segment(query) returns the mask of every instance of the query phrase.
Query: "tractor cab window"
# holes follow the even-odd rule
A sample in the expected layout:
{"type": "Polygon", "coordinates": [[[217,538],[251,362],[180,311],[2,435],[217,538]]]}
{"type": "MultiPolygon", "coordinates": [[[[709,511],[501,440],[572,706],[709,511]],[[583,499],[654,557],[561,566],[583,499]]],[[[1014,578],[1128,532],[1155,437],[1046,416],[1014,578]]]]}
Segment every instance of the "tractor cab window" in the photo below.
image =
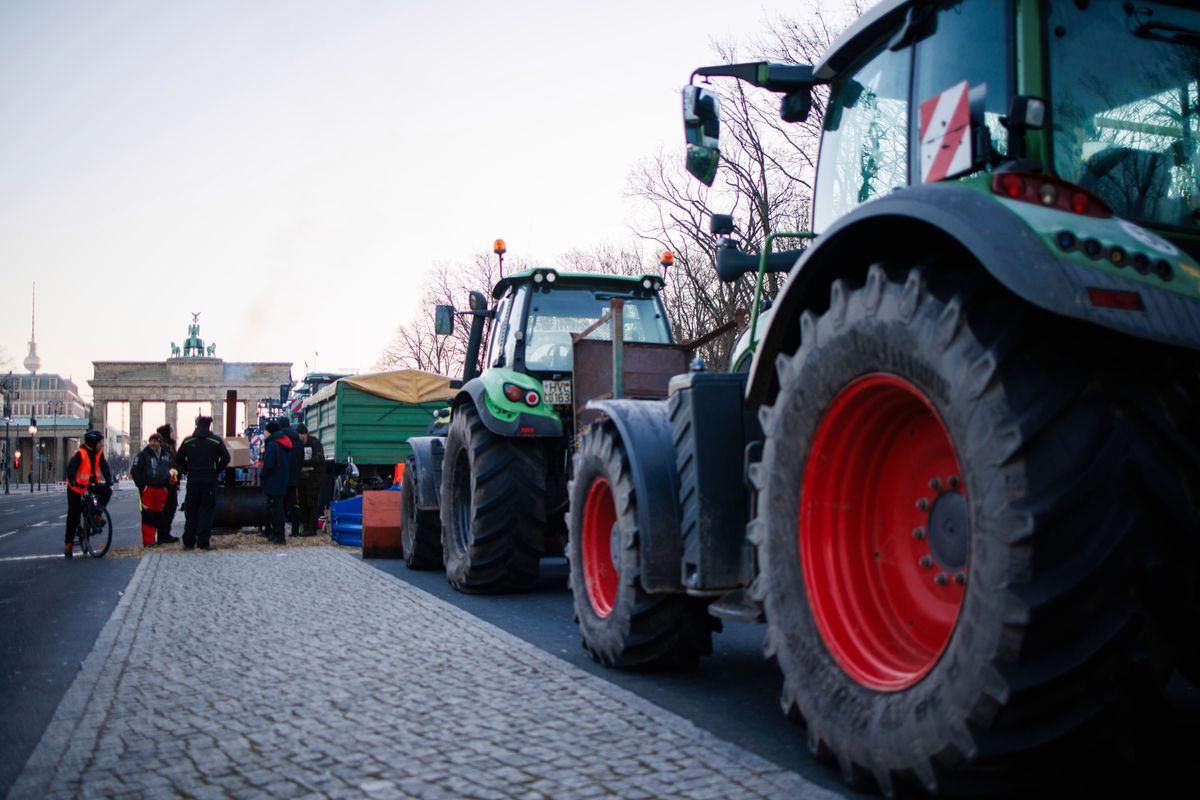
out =
{"type": "Polygon", "coordinates": [[[814,220],[816,232],[824,231],[834,220],[859,205],[908,184],[908,99],[911,48],[895,52],[883,49],[857,68],[844,73],[832,84],[829,107],[825,117],[819,160],[814,220]]]}
{"type": "Polygon", "coordinates": [[[496,309],[492,333],[485,362],[489,366],[506,366],[503,356],[505,350],[505,342],[508,337],[510,312],[512,305],[512,293],[510,292],[500,302],[496,309]]]}
{"type": "MultiPolygon", "coordinates": [[[[582,288],[532,292],[526,325],[525,366],[527,370],[566,371],[572,367],[572,334],[581,332],[609,312],[611,293],[582,288]]],[[[670,343],[670,337],[661,303],[656,296],[627,296],[623,305],[623,340],[633,342],[670,343]]],[[[607,340],[611,338],[611,324],[605,323],[586,338],[607,340]]]]}
{"type": "Polygon", "coordinates": [[[999,121],[1008,108],[1013,76],[1009,54],[1012,23],[1012,9],[1009,2],[966,3],[959,2],[937,12],[933,33],[915,45],[913,96],[913,150],[911,166],[915,183],[920,181],[919,149],[921,115],[915,112],[925,102],[932,99],[965,80],[971,88],[985,86],[984,121],[989,131],[993,149],[1002,155],[1007,153],[1007,131],[999,121]]]}
{"type": "Polygon", "coordinates": [[[523,317],[525,307],[528,301],[529,287],[522,286],[512,294],[512,304],[509,316],[506,335],[503,340],[503,356],[505,365],[511,367],[516,364],[516,352],[519,338],[518,333],[521,329],[521,321],[523,317]]]}
{"type": "Polygon", "coordinates": [[[1101,195],[1119,215],[1155,226],[1200,231],[1200,95],[1200,10],[1180,4],[1095,0],[1089,3],[1049,3],[1046,38],[1049,56],[1053,130],[1052,150],[1055,173],[1101,195]]]}

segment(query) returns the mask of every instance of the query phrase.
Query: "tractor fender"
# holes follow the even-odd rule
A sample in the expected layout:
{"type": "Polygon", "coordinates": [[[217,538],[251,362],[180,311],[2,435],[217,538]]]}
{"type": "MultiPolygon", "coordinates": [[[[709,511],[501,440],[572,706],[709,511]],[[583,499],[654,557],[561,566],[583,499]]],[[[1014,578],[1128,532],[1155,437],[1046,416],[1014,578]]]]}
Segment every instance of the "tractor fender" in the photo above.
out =
{"type": "Polygon", "coordinates": [[[445,438],[440,436],[411,437],[407,442],[411,448],[414,461],[414,467],[418,473],[418,495],[414,498],[418,509],[422,511],[438,511],[440,504],[441,478],[445,438]]]}
{"type": "MultiPolygon", "coordinates": [[[[951,254],[961,256],[964,267],[972,261],[1024,301],[1052,313],[1089,322],[1136,337],[1189,348],[1200,348],[1200,300],[1079,264],[1058,254],[1017,214],[986,193],[951,185],[937,184],[903,189],[850,211],[817,238],[796,263],[773,307],[774,312],[757,345],[746,398],[756,404],[770,402],[775,390],[775,356],[782,352],[793,352],[799,345],[799,316],[804,309],[827,307],[831,284],[838,278],[861,279],[871,262],[898,259],[925,259],[951,254]],[[1103,308],[1091,303],[1088,289],[1136,290],[1145,307],[1143,311],[1103,308]]],[[[1128,223],[1115,217],[1106,220],[1089,217],[1089,222],[1111,232],[1113,241],[1129,241],[1128,223]]]]}
{"type": "Polygon", "coordinates": [[[489,397],[489,389],[483,377],[477,377],[465,383],[453,400],[452,409],[456,409],[465,403],[472,403],[485,426],[494,434],[509,438],[559,438],[563,436],[561,420],[540,414],[519,412],[507,420],[498,415],[497,410],[505,407],[504,401],[500,398],[489,397]]]}
{"type": "Polygon", "coordinates": [[[601,411],[613,421],[627,454],[635,496],[637,533],[640,553],[640,581],[644,590],[651,593],[682,592],[682,542],[680,528],[679,481],[667,401],[629,400],[589,401],[587,408],[601,411]]]}

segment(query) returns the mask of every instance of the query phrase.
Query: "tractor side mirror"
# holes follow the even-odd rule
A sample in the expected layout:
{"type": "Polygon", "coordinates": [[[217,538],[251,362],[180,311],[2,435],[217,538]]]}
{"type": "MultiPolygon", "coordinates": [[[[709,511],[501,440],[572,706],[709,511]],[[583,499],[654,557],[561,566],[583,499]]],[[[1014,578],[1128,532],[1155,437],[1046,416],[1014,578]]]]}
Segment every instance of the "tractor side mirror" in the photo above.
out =
{"type": "Polygon", "coordinates": [[[473,311],[487,311],[487,299],[480,291],[471,291],[469,294],[469,308],[473,311]]]}
{"type": "Polygon", "coordinates": [[[437,305],[435,308],[435,333],[439,335],[449,335],[453,333],[455,308],[451,305],[437,305]]]}
{"type": "Polygon", "coordinates": [[[784,95],[781,101],[780,116],[783,121],[791,123],[806,121],[812,109],[812,101],[811,86],[806,88],[789,92],[784,95]]]}
{"type": "Polygon", "coordinates": [[[1041,97],[1025,95],[1017,95],[1012,98],[1007,115],[1000,120],[1010,134],[1009,155],[1015,159],[1023,159],[1027,154],[1025,135],[1028,131],[1042,130],[1045,124],[1046,114],[1046,101],[1041,97]]]}
{"type": "Polygon", "coordinates": [[[715,213],[711,215],[709,228],[711,235],[722,236],[731,236],[735,231],[733,216],[726,214],[717,214],[715,213]]]}
{"type": "Polygon", "coordinates": [[[1046,103],[1044,99],[1039,97],[1026,95],[1016,95],[1012,100],[1003,124],[1011,131],[1040,130],[1044,127],[1046,114],[1046,103]]]}
{"type": "Polygon", "coordinates": [[[719,110],[719,98],[712,92],[693,85],[687,85],[682,92],[683,118],[687,151],[686,158],[686,170],[707,186],[712,186],[719,161],[719,139],[720,133],[719,110]]]}

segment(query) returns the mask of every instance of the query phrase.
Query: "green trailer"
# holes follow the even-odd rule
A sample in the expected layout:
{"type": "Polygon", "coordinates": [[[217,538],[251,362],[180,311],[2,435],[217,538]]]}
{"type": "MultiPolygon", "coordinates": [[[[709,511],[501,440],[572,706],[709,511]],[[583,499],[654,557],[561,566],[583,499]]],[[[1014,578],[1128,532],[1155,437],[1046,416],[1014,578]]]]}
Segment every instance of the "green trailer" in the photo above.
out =
{"type": "Polygon", "coordinates": [[[395,465],[404,463],[411,454],[408,438],[425,434],[438,409],[446,408],[454,393],[448,377],[416,370],[402,370],[342,378],[303,401],[304,418],[310,434],[320,439],[327,458],[343,465],[352,460],[358,467],[366,482],[373,472],[389,483],[395,465]]]}

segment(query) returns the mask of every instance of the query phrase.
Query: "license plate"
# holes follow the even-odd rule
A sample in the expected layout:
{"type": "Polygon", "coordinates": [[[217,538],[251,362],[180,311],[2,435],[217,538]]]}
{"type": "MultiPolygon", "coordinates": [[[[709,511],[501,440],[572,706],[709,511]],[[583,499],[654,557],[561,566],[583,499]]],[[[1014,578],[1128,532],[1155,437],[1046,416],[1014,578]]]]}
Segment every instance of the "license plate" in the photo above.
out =
{"type": "Polygon", "coordinates": [[[544,402],[550,405],[571,405],[571,381],[543,381],[543,394],[544,402]]]}

